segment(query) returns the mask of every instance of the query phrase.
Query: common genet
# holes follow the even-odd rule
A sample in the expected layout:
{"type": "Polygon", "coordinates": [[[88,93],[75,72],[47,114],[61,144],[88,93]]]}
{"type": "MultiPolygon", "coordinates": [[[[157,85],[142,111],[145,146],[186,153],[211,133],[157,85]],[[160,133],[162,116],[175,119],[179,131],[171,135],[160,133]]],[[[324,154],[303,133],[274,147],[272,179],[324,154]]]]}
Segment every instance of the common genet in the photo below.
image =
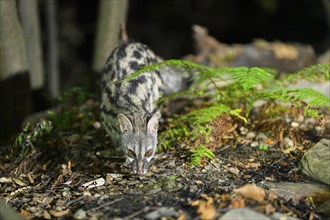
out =
{"type": "Polygon", "coordinates": [[[127,162],[135,173],[139,175],[144,175],[148,170],[150,162],[154,155],[157,148],[157,133],[159,121],[161,117],[160,110],[156,103],[159,98],[170,93],[178,91],[188,86],[187,75],[183,74],[178,69],[167,66],[163,66],[159,69],[152,72],[144,73],[130,80],[118,82],[133,73],[140,68],[144,66],[157,63],[162,61],[158,56],[145,45],[140,43],[123,43],[113,51],[107,60],[103,71],[101,91],[101,121],[111,139],[113,149],[117,155],[122,155],[127,158],[127,162]]]}

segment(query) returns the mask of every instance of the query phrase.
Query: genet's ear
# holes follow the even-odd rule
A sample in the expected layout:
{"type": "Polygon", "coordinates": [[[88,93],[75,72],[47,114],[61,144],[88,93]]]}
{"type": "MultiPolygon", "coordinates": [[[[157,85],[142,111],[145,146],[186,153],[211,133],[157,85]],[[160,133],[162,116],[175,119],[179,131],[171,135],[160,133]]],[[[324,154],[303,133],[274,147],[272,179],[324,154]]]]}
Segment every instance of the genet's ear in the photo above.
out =
{"type": "Polygon", "coordinates": [[[151,118],[148,123],[147,128],[149,133],[153,134],[157,133],[158,127],[158,123],[161,116],[162,115],[158,112],[156,112],[151,118]]]}
{"type": "Polygon", "coordinates": [[[122,133],[132,133],[133,131],[133,127],[130,121],[126,116],[122,114],[118,114],[118,119],[120,127],[122,133]]]}

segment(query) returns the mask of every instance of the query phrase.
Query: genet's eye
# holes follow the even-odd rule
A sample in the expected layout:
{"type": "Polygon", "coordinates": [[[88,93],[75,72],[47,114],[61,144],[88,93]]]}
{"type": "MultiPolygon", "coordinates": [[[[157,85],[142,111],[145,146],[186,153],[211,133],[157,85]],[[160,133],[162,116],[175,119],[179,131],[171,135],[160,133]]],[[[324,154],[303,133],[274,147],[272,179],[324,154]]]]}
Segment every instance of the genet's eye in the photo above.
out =
{"type": "Polygon", "coordinates": [[[145,153],[145,157],[150,157],[152,154],[153,153],[152,149],[150,149],[145,153]]]}
{"type": "Polygon", "coordinates": [[[128,150],[128,154],[127,152],[128,157],[133,158],[137,157],[136,156],[135,154],[132,150],[128,150]]]}

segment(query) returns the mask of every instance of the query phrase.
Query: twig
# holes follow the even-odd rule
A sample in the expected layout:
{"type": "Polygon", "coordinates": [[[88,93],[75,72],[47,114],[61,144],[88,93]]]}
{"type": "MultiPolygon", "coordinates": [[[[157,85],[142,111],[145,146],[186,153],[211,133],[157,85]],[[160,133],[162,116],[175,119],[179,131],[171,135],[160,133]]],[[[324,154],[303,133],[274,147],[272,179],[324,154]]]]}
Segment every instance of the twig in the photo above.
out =
{"type": "Polygon", "coordinates": [[[109,202],[107,202],[99,206],[88,210],[90,212],[92,212],[98,210],[102,208],[110,205],[120,201],[124,199],[124,197],[123,197],[116,199],[109,202]]]}
{"type": "Polygon", "coordinates": [[[149,210],[150,208],[147,206],[148,207],[144,207],[144,208],[129,215],[123,218],[124,219],[131,219],[140,214],[149,210]]]}

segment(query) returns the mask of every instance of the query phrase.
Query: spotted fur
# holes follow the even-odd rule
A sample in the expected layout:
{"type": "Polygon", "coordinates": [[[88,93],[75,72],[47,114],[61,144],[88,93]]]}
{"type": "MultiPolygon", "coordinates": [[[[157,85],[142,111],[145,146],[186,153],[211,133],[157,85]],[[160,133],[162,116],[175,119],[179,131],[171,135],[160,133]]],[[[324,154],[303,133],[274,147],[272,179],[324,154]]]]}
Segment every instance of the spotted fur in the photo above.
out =
{"type": "Polygon", "coordinates": [[[157,148],[157,131],[160,114],[156,101],[165,94],[178,91],[186,86],[184,77],[168,67],[163,67],[158,71],[142,74],[131,80],[118,83],[114,83],[133,73],[141,67],[163,61],[158,57],[146,45],[139,43],[125,43],[116,48],[107,59],[102,78],[101,95],[101,121],[112,141],[112,145],[117,155],[122,155],[126,156],[128,162],[135,173],[142,175],[146,173],[150,162],[157,148]]]}

